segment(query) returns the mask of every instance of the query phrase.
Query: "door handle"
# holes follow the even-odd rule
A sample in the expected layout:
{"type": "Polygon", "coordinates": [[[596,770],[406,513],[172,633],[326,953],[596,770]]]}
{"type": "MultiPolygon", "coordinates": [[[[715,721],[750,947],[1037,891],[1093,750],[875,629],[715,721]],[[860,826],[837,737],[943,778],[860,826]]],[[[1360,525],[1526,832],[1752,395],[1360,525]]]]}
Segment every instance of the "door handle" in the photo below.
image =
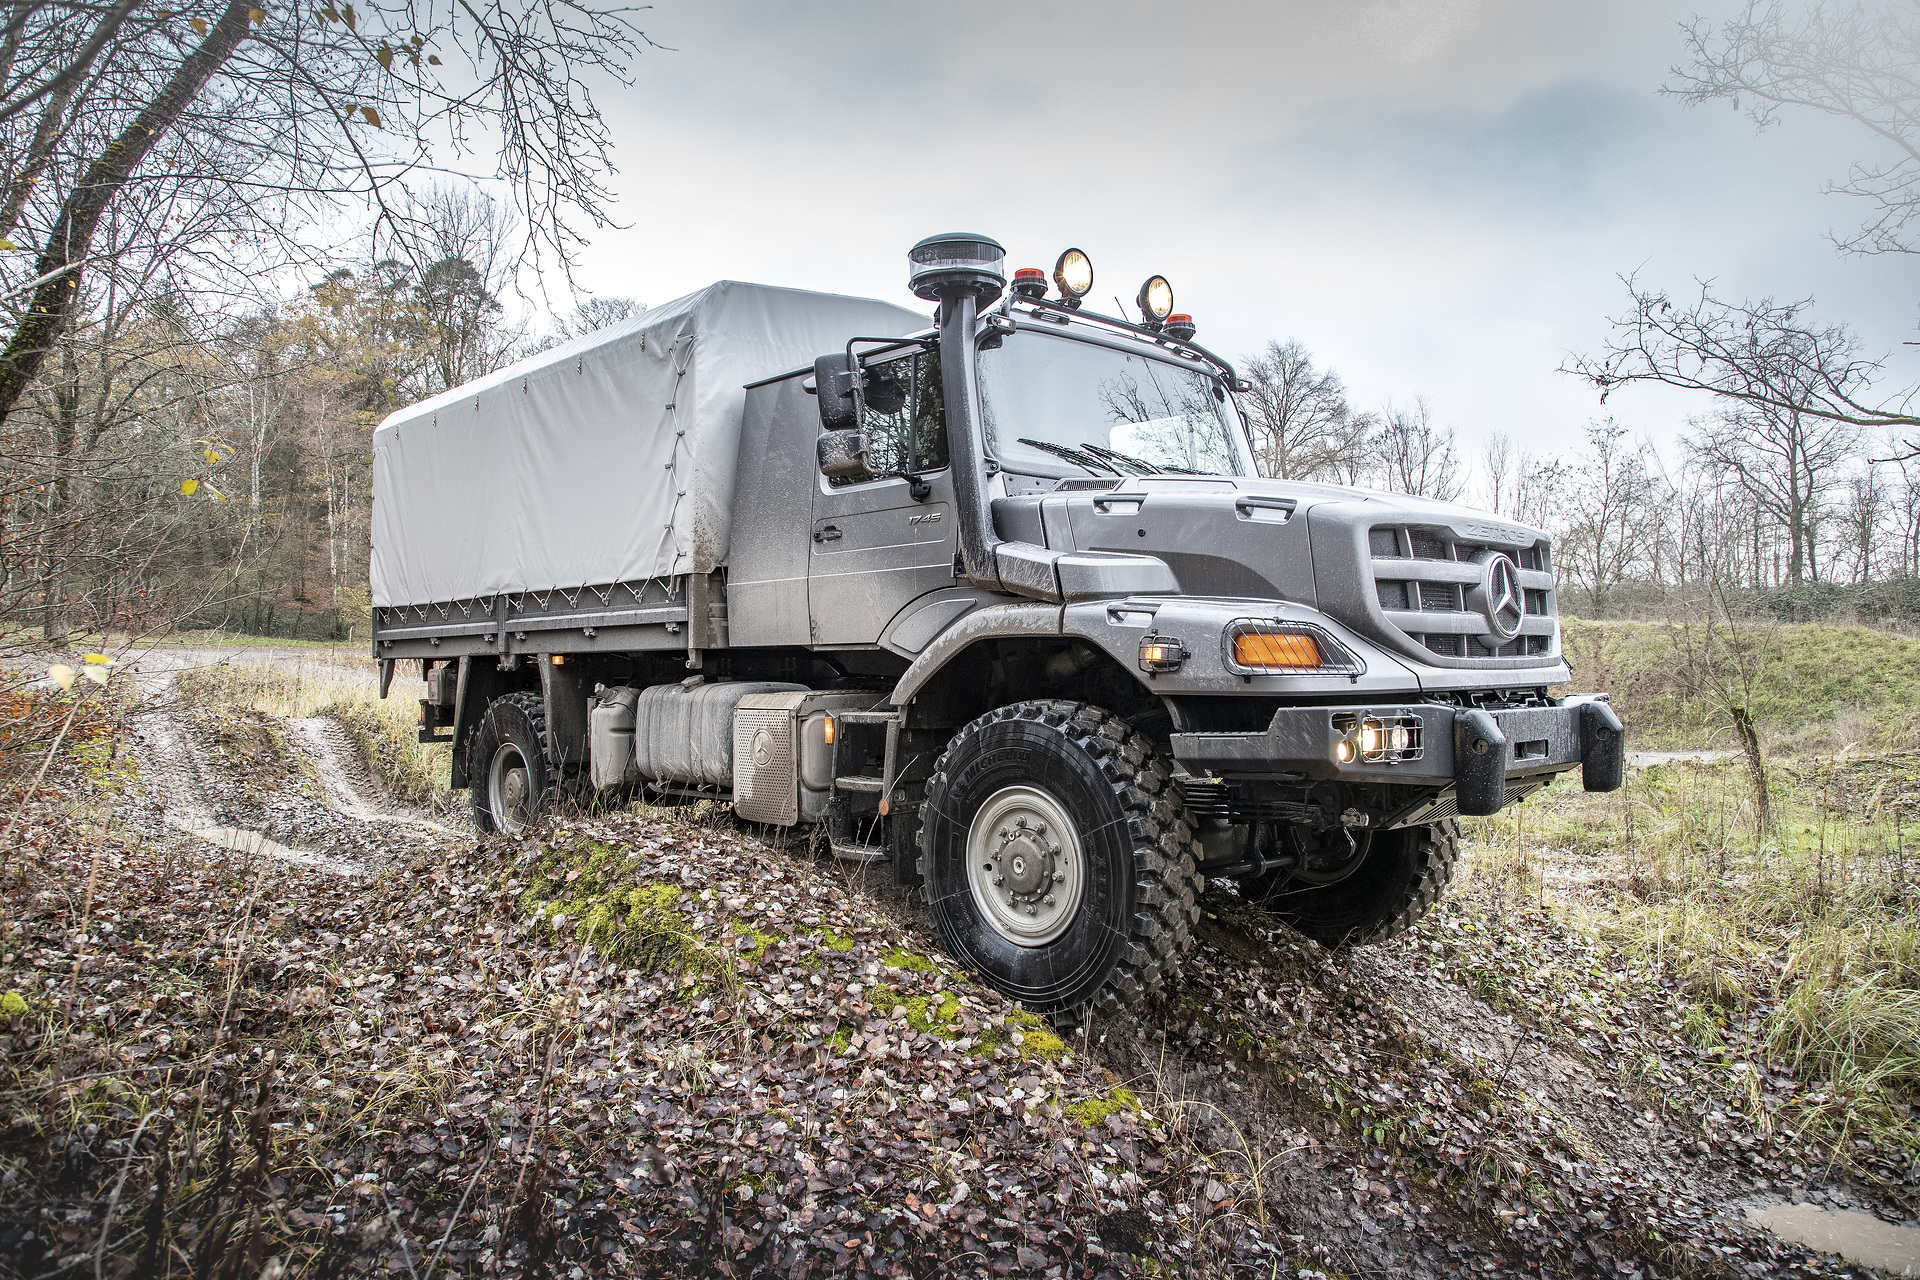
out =
{"type": "Polygon", "coordinates": [[[813,532],[813,540],[819,542],[839,540],[842,536],[842,532],[835,525],[828,525],[813,532]]]}

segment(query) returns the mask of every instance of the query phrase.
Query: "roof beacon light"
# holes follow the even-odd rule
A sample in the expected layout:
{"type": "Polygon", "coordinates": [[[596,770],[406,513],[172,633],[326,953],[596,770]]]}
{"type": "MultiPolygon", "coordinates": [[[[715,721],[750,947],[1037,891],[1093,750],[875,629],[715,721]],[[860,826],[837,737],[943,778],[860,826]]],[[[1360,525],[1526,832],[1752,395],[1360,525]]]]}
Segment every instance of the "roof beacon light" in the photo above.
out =
{"type": "Polygon", "coordinates": [[[1165,331],[1171,337],[1182,342],[1191,342],[1197,331],[1191,315],[1184,313],[1174,313],[1168,317],[1165,331]]]}
{"type": "Polygon", "coordinates": [[[1077,309],[1092,287],[1094,276],[1090,258],[1079,248],[1070,248],[1060,255],[1053,272],[1053,279],[1060,292],[1062,301],[1068,308],[1077,309]]]}
{"type": "Polygon", "coordinates": [[[1044,297],[1047,289],[1046,273],[1037,268],[1023,268],[1015,271],[1012,287],[1014,294],[1019,297],[1029,299],[1039,299],[1044,297]]]}
{"type": "Polygon", "coordinates": [[[932,302],[950,295],[974,293],[984,305],[1000,295],[1006,284],[1003,247],[991,237],[968,233],[949,233],[929,237],[917,243],[909,253],[910,267],[909,289],[918,297],[932,302]]]}
{"type": "Polygon", "coordinates": [[[1151,330],[1158,331],[1171,313],[1173,305],[1173,290],[1164,276],[1155,275],[1148,278],[1142,285],[1137,298],[1137,306],[1142,316],[1143,326],[1151,330]]]}

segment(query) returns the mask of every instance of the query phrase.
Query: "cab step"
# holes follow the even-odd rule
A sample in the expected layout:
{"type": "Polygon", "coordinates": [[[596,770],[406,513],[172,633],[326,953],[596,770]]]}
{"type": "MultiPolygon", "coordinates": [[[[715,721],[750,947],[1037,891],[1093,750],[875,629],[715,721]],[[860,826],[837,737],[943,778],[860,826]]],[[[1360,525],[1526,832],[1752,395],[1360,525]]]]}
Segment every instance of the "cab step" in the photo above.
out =
{"type": "Polygon", "coordinates": [[[869,775],[847,775],[835,777],[835,789],[844,792],[881,793],[885,788],[885,778],[869,775]]]}
{"type": "Polygon", "coordinates": [[[888,849],[883,845],[833,841],[831,845],[831,850],[834,857],[843,860],[867,864],[887,861],[890,856],[888,849]]]}

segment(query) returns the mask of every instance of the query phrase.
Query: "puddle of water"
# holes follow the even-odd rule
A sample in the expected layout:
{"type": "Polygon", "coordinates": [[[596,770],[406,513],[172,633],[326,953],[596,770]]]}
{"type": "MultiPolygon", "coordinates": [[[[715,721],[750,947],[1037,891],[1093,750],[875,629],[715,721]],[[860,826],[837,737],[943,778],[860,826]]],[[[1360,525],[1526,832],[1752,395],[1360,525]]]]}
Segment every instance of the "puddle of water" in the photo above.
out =
{"type": "Polygon", "coordinates": [[[215,827],[203,828],[181,827],[191,834],[216,846],[255,856],[263,856],[344,875],[366,875],[366,868],[350,861],[299,851],[274,841],[258,832],[233,827],[215,827]]]}
{"type": "Polygon", "coordinates": [[[1748,1207],[1748,1220],[1780,1237],[1861,1265],[1880,1269],[1896,1276],[1920,1276],[1920,1228],[1889,1224],[1870,1214],[1806,1204],[1779,1204],[1748,1207]]]}

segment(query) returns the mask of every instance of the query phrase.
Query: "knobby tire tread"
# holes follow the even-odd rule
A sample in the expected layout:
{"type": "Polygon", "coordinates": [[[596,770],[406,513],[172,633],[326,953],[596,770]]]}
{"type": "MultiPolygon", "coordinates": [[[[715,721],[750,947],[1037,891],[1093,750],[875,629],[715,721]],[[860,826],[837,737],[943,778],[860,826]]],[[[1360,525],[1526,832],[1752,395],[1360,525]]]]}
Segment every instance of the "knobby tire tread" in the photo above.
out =
{"type": "Polygon", "coordinates": [[[1072,1008],[1051,1013],[1055,1020],[1071,1026],[1093,1013],[1108,1015],[1143,1003],[1176,973],[1181,960],[1193,945],[1193,930],[1200,914],[1195,823],[1174,780],[1170,761],[1157,751],[1151,739],[1116,714],[1088,704],[1065,700],[1036,700],[1006,705],[975,719],[954,736],[936,762],[919,811],[922,839],[919,872],[924,878],[932,861],[928,843],[935,802],[947,782],[952,755],[988,727],[1010,721],[1023,721],[1056,730],[1095,762],[1125,815],[1132,846],[1135,903],[1122,954],[1090,999],[1072,1008]]]}

